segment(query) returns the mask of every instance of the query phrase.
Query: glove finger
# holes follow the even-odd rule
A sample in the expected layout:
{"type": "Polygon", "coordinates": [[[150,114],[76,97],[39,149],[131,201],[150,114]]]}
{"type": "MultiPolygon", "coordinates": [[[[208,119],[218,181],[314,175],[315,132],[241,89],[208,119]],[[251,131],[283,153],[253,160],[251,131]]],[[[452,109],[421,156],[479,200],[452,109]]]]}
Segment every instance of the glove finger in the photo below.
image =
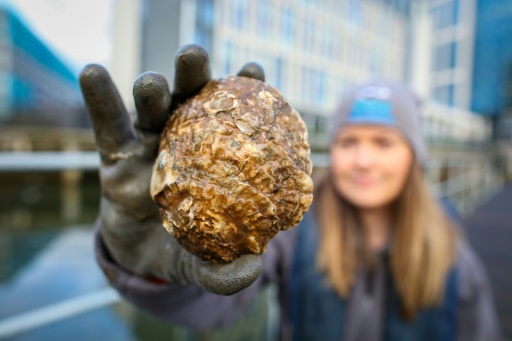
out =
{"type": "Polygon", "coordinates": [[[250,62],[245,64],[237,74],[237,76],[247,77],[259,80],[265,82],[265,76],[263,68],[257,63],[253,62],[250,62]]]}
{"type": "Polygon", "coordinates": [[[175,75],[173,95],[174,98],[173,105],[175,107],[187,98],[198,92],[211,78],[211,72],[208,54],[201,46],[193,44],[181,47],[176,55],[175,62],[175,75]]]}
{"type": "Polygon", "coordinates": [[[217,264],[202,262],[197,266],[197,279],[200,285],[208,291],[215,294],[222,295],[232,295],[244,289],[250,285],[258,278],[261,273],[263,265],[260,257],[256,255],[245,255],[227,264],[217,264]]]}
{"type": "Polygon", "coordinates": [[[134,84],[133,91],[134,98],[137,111],[137,118],[134,125],[138,129],[145,132],[158,133],[162,131],[169,114],[169,109],[171,98],[167,81],[163,75],[155,72],[146,72],[138,77],[134,84]]]}
{"type": "Polygon", "coordinates": [[[90,64],[83,69],[79,77],[81,89],[86,107],[91,119],[96,139],[96,143],[103,161],[111,161],[116,158],[111,155],[120,151],[123,146],[136,138],[132,130],[129,116],[115,86],[112,81],[108,73],[102,66],[95,64],[90,64]]]}
{"type": "Polygon", "coordinates": [[[171,101],[171,97],[167,81],[163,75],[153,72],[146,72],[139,76],[134,84],[133,91],[134,98],[137,111],[137,118],[134,125],[137,130],[140,140],[145,144],[148,149],[155,152],[159,142],[159,136],[164,127],[169,115],[169,109],[171,101]]]}

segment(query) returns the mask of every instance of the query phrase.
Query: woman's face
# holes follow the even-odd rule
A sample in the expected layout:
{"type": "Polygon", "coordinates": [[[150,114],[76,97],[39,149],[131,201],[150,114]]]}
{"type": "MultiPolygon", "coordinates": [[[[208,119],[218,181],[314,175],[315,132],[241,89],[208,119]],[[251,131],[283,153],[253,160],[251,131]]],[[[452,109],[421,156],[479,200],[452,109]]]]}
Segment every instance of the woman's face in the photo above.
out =
{"type": "Polygon", "coordinates": [[[370,209],[381,208],[388,205],[399,196],[405,185],[413,160],[413,154],[409,145],[403,136],[397,129],[380,125],[366,125],[353,125],[342,127],[334,138],[330,151],[335,188],[340,195],[357,207],[363,209],[370,209]]]}

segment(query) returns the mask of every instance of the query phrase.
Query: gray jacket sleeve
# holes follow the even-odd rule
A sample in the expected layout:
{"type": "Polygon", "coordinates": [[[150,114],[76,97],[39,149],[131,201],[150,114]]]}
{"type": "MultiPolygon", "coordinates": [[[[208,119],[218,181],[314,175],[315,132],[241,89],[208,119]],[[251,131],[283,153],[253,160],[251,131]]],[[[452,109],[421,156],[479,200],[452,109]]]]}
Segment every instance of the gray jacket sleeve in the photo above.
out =
{"type": "Polygon", "coordinates": [[[231,296],[220,296],[209,293],[200,287],[193,285],[186,286],[173,283],[158,284],[148,279],[142,278],[121,267],[114,263],[97,230],[95,236],[95,250],[97,261],[113,287],[128,301],[159,319],[196,330],[201,330],[224,327],[235,321],[243,312],[247,311],[263,286],[269,283],[274,283],[279,286],[281,303],[286,305],[286,284],[291,268],[296,232],[293,230],[280,232],[268,245],[267,250],[262,257],[263,263],[262,274],[252,285],[238,293],[231,296]]]}
{"type": "Polygon", "coordinates": [[[462,243],[459,249],[459,256],[458,263],[459,273],[458,286],[459,298],[457,320],[457,341],[481,341],[502,340],[498,322],[491,289],[488,277],[484,267],[479,258],[468,244],[462,243]]]}

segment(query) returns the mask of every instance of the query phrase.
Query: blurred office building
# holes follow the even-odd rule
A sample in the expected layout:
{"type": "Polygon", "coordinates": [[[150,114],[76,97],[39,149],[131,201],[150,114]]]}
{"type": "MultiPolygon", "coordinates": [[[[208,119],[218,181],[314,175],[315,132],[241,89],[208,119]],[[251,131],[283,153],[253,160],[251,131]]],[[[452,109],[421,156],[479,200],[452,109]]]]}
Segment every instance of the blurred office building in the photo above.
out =
{"type": "Polygon", "coordinates": [[[421,94],[447,106],[467,109],[471,109],[474,39],[475,16],[477,0],[418,0],[412,2],[412,6],[410,19],[411,27],[410,79],[412,84],[421,94]]]}
{"type": "Polygon", "coordinates": [[[407,81],[424,102],[424,125],[428,138],[437,143],[482,143],[490,140],[492,131],[490,122],[471,110],[474,58],[474,42],[477,0],[416,0],[411,2],[409,21],[409,47],[407,61],[407,81]]]}
{"type": "Polygon", "coordinates": [[[460,164],[465,162],[473,168],[475,164],[482,163],[493,166],[499,177],[512,182],[512,2],[496,0],[416,0],[411,3],[410,20],[410,30],[411,40],[408,70],[408,79],[411,85],[425,98],[431,99],[424,109],[425,115],[424,126],[432,144],[439,144],[442,149],[438,150],[436,159],[448,165],[460,164]],[[452,148],[453,141],[463,147],[457,150],[452,148]]]}
{"type": "Polygon", "coordinates": [[[0,122],[1,126],[12,125],[76,126],[85,126],[87,121],[82,107],[77,78],[70,70],[25,24],[16,13],[6,8],[0,7],[0,122]]]}
{"type": "Polygon", "coordinates": [[[500,178],[491,165],[496,157],[489,143],[491,135],[491,125],[486,118],[471,111],[475,14],[477,0],[266,0],[123,0],[116,0],[114,9],[112,75],[129,109],[133,112],[132,85],[138,74],[149,70],[162,73],[169,81],[174,78],[174,56],[179,47],[191,43],[201,44],[209,52],[214,78],[236,73],[247,61],[256,61],[264,67],[267,82],[280,90],[301,115],[308,127],[310,144],[313,152],[325,153],[327,149],[328,118],[335,108],[342,92],[353,84],[374,78],[387,78],[405,82],[415,90],[422,105],[424,127],[429,144],[429,173],[434,182],[445,181],[455,175],[459,174],[463,185],[442,184],[438,186],[439,194],[471,198],[459,206],[467,209],[483,194],[496,187],[500,178]],[[479,188],[478,192],[467,195],[466,188],[479,188]],[[468,169],[475,173],[466,175],[468,169]],[[476,178],[482,185],[475,185],[476,178]]]}
{"type": "Polygon", "coordinates": [[[411,34],[414,38],[410,48],[409,79],[417,91],[437,102],[450,107],[452,112],[462,109],[471,111],[484,117],[491,117],[494,124],[491,130],[491,120],[487,119],[482,123],[489,127],[486,134],[490,138],[512,141],[512,2],[495,0],[416,0],[411,3],[411,34]]]}
{"type": "Polygon", "coordinates": [[[180,46],[190,43],[197,43],[205,47],[209,53],[214,77],[235,73],[248,61],[256,61],[264,67],[267,82],[281,91],[301,114],[310,130],[310,140],[313,146],[326,144],[327,118],[337,104],[341,93],[352,84],[373,78],[388,78],[409,83],[425,102],[425,118],[427,134],[437,138],[484,141],[490,133],[486,121],[470,112],[474,18],[475,0],[358,0],[338,1],[316,0],[259,0],[255,1],[231,0],[128,0],[116,2],[113,35],[114,43],[112,65],[113,77],[130,109],[134,108],[131,92],[134,80],[141,72],[149,70],[160,72],[172,81],[174,55],[180,46]]]}
{"type": "Polygon", "coordinates": [[[264,67],[268,83],[282,91],[294,107],[298,109],[306,120],[310,114],[312,122],[307,122],[309,126],[324,127],[324,119],[334,109],[341,92],[354,83],[376,76],[405,80],[408,39],[407,35],[409,0],[389,1],[329,1],[307,0],[250,1],[240,0],[227,1],[217,0],[131,0],[116,2],[114,24],[113,75],[128,102],[131,94],[131,85],[139,73],[148,70],[160,72],[169,79],[173,79],[173,62],[176,51],[181,46],[193,42],[202,45],[209,53],[214,77],[236,73],[247,61],[256,61],[264,67]],[[132,31],[134,27],[141,27],[136,33],[132,31]],[[131,66],[132,74],[125,72],[131,66]],[[138,17],[138,11],[142,11],[142,16],[138,17]]]}

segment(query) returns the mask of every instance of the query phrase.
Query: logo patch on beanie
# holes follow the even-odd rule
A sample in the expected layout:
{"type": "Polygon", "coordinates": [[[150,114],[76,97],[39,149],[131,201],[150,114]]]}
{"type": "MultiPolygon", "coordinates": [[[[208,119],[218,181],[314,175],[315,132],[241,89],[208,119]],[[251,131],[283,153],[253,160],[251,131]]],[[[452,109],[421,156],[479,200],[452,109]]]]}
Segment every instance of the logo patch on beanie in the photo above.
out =
{"type": "Polygon", "coordinates": [[[360,99],[353,102],[351,110],[348,116],[348,121],[352,123],[375,123],[389,125],[396,125],[396,120],[392,113],[392,108],[391,103],[381,100],[368,98],[366,99],[360,99]]]}
{"type": "Polygon", "coordinates": [[[389,99],[392,91],[391,90],[388,86],[373,84],[372,85],[368,85],[360,89],[359,90],[356,94],[356,98],[361,99],[365,98],[368,99],[370,98],[375,99],[385,100],[389,99]]]}

